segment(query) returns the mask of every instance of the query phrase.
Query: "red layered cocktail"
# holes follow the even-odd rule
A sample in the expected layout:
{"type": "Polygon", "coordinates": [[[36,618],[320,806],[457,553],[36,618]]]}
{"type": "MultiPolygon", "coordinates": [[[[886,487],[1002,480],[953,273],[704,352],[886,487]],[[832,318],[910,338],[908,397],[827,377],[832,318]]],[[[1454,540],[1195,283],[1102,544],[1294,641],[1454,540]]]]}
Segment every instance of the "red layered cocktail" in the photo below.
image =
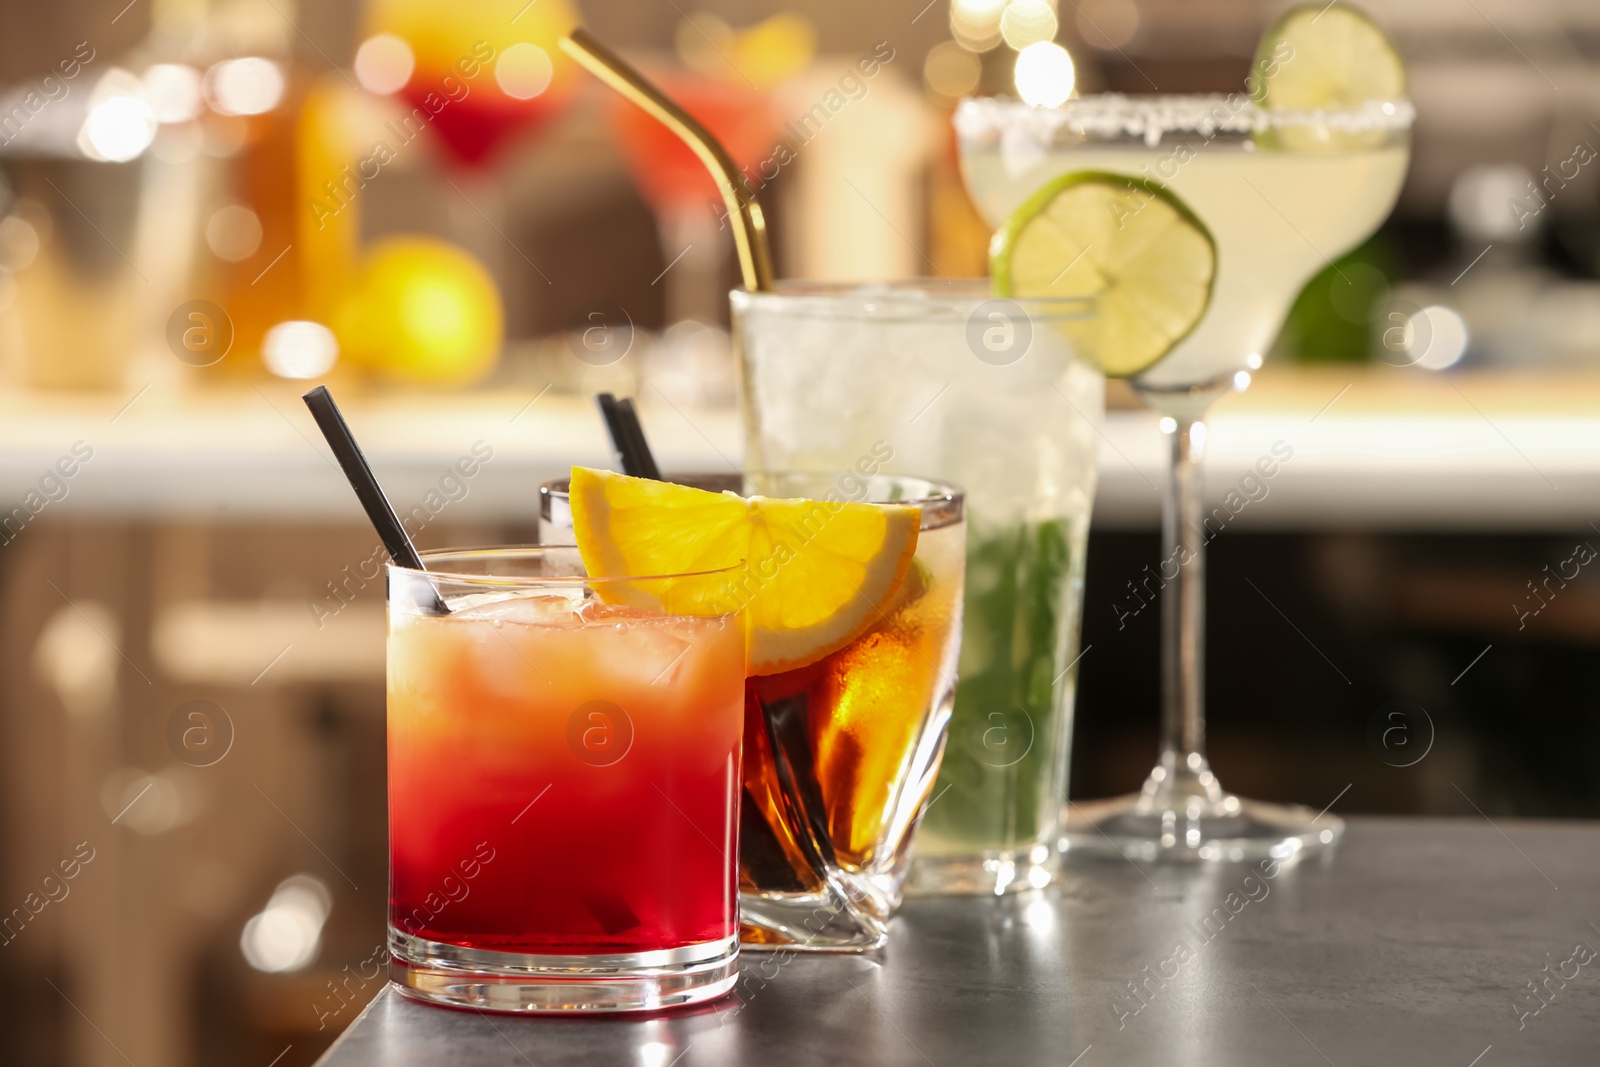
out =
{"type": "Polygon", "coordinates": [[[426,557],[450,613],[429,613],[421,572],[391,568],[388,694],[391,861],[390,935],[402,987],[428,999],[510,1010],[624,1010],[703,1000],[732,985],[737,936],[737,800],[739,785],[746,637],[738,615],[697,617],[604,603],[589,580],[529,572],[561,570],[552,555],[531,549],[426,557]]]}

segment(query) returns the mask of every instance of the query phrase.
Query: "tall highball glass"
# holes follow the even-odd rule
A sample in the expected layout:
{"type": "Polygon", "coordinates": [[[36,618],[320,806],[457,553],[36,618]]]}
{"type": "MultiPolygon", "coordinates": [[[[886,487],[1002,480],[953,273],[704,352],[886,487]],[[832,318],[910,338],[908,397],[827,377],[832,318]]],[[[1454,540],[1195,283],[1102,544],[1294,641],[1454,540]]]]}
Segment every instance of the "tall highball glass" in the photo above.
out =
{"type": "Polygon", "coordinates": [[[1103,412],[1103,379],[1093,365],[1077,357],[1062,328],[1093,313],[1091,302],[1074,300],[995,300],[986,282],[931,280],[894,284],[785,283],[774,292],[734,292],[732,302],[747,437],[746,462],[753,467],[848,470],[868,458],[886,470],[923,472],[962,485],[967,493],[966,579],[958,685],[943,761],[916,839],[907,890],[928,893],[1002,893],[1048,884],[1056,868],[1058,821],[1066,789],[1085,548],[1095,483],[1096,425],[1103,412]]]}

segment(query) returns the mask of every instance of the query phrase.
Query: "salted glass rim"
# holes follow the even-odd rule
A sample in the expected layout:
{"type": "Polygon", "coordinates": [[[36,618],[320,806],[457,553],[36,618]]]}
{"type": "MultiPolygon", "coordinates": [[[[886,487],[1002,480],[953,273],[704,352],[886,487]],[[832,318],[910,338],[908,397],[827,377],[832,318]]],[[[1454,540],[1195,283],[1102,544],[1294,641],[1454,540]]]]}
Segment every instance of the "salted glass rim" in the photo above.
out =
{"type": "MultiPolygon", "coordinates": [[[[546,586],[573,588],[585,586],[671,580],[732,574],[744,567],[744,560],[726,567],[664,574],[615,576],[507,574],[477,573],[452,570],[447,566],[437,569],[426,566],[431,562],[444,564],[448,561],[487,561],[537,560],[556,556],[565,563],[571,560],[572,546],[542,546],[507,545],[423,550],[418,553],[425,566],[424,571],[409,567],[390,559],[387,568],[411,575],[424,576],[434,582],[490,588],[532,588],[546,586]]],[[[580,561],[572,565],[580,569],[584,564],[580,561]]]]}
{"type": "Polygon", "coordinates": [[[1097,301],[1091,297],[998,297],[989,278],[964,278],[956,279],[916,278],[877,282],[788,279],[777,281],[775,289],[756,292],[745,289],[732,290],[729,297],[735,311],[758,310],[762,312],[841,320],[895,322],[966,322],[982,303],[1003,299],[1021,308],[1031,320],[1049,322],[1081,321],[1094,316],[1097,301]]]}
{"type": "Polygon", "coordinates": [[[970,97],[961,99],[952,121],[963,141],[994,134],[1053,133],[1064,127],[1085,135],[1105,137],[1140,137],[1155,146],[1166,133],[1197,133],[1208,137],[1220,133],[1248,134],[1289,127],[1329,128],[1340,132],[1408,132],[1415,121],[1415,108],[1409,99],[1373,100],[1348,108],[1301,110],[1268,110],[1242,94],[1141,94],[1100,93],[1071,99],[1057,107],[1034,106],[1014,97],[970,97]]]}

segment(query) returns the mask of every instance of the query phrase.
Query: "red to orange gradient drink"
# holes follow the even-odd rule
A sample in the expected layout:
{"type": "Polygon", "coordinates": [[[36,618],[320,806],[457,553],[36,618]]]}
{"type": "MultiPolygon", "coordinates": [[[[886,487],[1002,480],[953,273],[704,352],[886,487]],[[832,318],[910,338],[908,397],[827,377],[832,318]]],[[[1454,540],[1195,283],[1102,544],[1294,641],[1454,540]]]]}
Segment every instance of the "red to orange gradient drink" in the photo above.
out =
{"type": "Polygon", "coordinates": [[[648,599],[654,578],[620,580],[632,597],[606,595],[608,582],[586,578],[575,553],[533,549],[492,549],[424,554],[428,574],[391,565],[389,575],[388,718],[391,874],[389,934],[393,977],[407,995],[442,1003],[505,1011],[609,1011],[657,1008],[712,999],[736,980],[738,812],[746,639],[739,615],[697,617],[605,602],[648,599]],[[430,582],[450,610],[433,613],[430,582]]]}

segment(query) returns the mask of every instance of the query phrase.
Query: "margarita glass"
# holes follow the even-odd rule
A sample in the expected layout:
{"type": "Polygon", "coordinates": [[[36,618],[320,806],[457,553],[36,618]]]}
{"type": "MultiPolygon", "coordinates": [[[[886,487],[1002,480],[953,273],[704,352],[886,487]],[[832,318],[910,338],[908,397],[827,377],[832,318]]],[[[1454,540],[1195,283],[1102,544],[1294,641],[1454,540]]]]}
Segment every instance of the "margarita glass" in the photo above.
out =
{"type": "Polygon", "coordinates": [[[607,586],[670,590],[671,578],[589,579],[574,555],[525,548],[423,553],[428,572],[389,566],[388,719],[391,976],[405,995],[438,1003],[498,1011],[613,1011],[661,1008],[707,1000],[728,991],[737,978],[737,821],[746,636],[740,615],[694,616],[659,610],[617,606],[607,586]],[[438,597],[450,608],[447,615],[428,610],[438,597]]]}
{"type": "Polygon", "coordinates": [[[1390,213],[1406,173],[1413,108],[1407,100],[1375,101],[1340,111],[1293,112],[1264,110],[1244,95],[1131,97],[1109,94],[1076,99],[1051,110],[1002,99],[965,100],[954,116],[967,188],[981,211],[997,227],[1045,182],[1072,171],[1108,172],[1168,189],[1182,199],[1209,229],[1218,253],[1212,300],[1198,324],[1162,360],[1131,383],[1147,404],[1162,414],[1172,463],[1163,512],[1162,722],[1160,759],[1138,795],[1069,807],[1062,848],[1113,849],[1135,856],[1175,855],[1211,859],[1282,855],[1332,843],[1343,830],[1339,818],[1297,806],[1248,801],[1223,791],[1204,754],[1204,509],[1200,471],[1206,436],[1204,414],[1217,395],[1247,385],[1300,289],[1314,274],[1369,237],[1390,213]]]}
{"type": "MultiPolygon", "coordinates": [[[[856,467],[841,471],[671,476],[666,480],[706,490],[796,500],[912,504],[920,509],[920,530],[908,577],[871,626],[842,648],[802,667],[746,679],[740,848],[741,935],[747,949],[850,952],[875,949],[886,941],[888,923],[901,901],[914,832],[934,787],[950,719],[960,638],[965,545],[963,491],[926,479],[871,473],[886,453],[882,443],[856,467]]],[[[573,542],[568,479],[541,486],[540,543],[559,547],[573,542]]],[[[735,582],[728,599],[737,602],[741,591],[735,582]]],[[[814,512],[825,523],[824,504],[814,512]]]]}
{"type": "Polygon", "coordinates": [[[368,0],[362,24],[367,34],[391,34],[404,41],[412,64],[409,77],[397,93],[412,110],[395,124],[432,126],[454,165],[486,171],[495,152],[518,135],[547,126],[571,98],[576,69],[558,50],[557,40],[579,22],[570,0],[548,0],[535,6],[522,0],[455,0],[443,4],[427,0],[368,0]]]}
{"type": "MultiPolygon", "coordinates": [[[[691,319],[714,319],[721,299],[726,249],[718,217],[721,201],[716,182],[688,145],[635,103],[619,96],[610,101],[609,112],[626,162],[637,186],[655,213],[663,261],[677,268],[663,271],[664,310],[668,324],[691,319]],[[697,245],[701,253],[689,253],[697,245]]],[[[776,135],[769,92],[744,82],[673,69],[657,75],[658,84],[725,147],[744,176],[754,173],[764,154],[772,151],[776,135]]],[[[751,196],[748,183],[741,196],[751,196]]]]}

